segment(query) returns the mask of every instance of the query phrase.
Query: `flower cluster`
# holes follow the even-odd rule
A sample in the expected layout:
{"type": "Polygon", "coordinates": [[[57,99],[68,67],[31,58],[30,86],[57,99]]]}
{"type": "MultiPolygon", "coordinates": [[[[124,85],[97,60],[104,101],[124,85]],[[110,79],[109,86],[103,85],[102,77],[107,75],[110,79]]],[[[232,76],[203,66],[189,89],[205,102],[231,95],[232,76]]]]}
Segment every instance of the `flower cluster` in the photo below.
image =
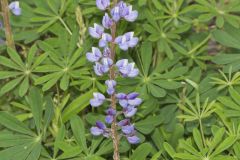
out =
{"type": "MultiPolygon", "coordinates": [[[[108,9],[111,13],[105,13],[102,20],[102,25],[97,24],[95,23],[93,27],[89,27],[89,34],[94,38],[99,40],[98,47],[92,47],[92,51],[87,53],[86,56],[90,62],[95,63],[94,68],[96,75],[101,76],[108,74],[110,70],[114,71],[114,75],[132,78],[138,76],[139,70],[134,67],[136,65],[133,63],[129,63],[128,59],[122,59],[115,62],[115,60],[111,55],[113,51],[108,47],[112,45],[117,45],[121,50],[125,51],[136,46],[138,42],[138,38],[134,36],[134,32],[129,32],[119,36],[113,38],[112,34],[105,32],[105,30],[112,29],[113,25],[115,25],[122,19],[131,22],[135,21],[138,15],[138,12],[133,10],[131,5],[128,5],[122,1],[118,3],[110,9],[110,0],[96,0],[96,4],[99,9],[104,11],[108,9]]],[[[111,103],[109,107],[106,111],[106,116],[105,120],[106,124],[116,123],[117,130],[121,131],[121,134],[126,137],[129,143],[134,144],[139,143],[140,139],[136,136],[136,132],[133,124],[130,123],[130,118],[135,115],[137,111],[137,107],[142,103],[142,99],[138,98],[139,94],[135,92],[126,94],[124,93],[117,93],[116,88],[117,83],[114,78],[110,76],[110,79],[105,81],[107,88],[107,93],[111,98],[111,103]],[[122,120],[119,120],[120,115],[124,115],[120,117],[126,117],[122,120]]],[[[103,122],[97,121],[95,126],[91,128],[91,133],[96,136],[102,135],[106,137],[112,137],[111,129],[106,126],[103,122]]],[[[92,107],[98,107],[102,105],[109,100],[103,94],[95,92],[97,93],[93,93],[93,99],[89,100],[92,107]]]]}

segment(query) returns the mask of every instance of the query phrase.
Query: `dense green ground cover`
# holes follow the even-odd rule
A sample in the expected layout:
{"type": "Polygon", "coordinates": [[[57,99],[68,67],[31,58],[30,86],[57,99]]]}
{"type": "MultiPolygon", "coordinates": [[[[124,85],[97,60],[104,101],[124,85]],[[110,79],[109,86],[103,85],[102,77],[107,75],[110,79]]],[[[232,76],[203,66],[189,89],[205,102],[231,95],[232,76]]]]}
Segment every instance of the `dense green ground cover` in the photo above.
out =
{"type": "MultiPolygon", "coordinates": [[[[126,54],[117,48],[117,57],[126,58],[135,63],[140,72],[139,77],[132,79],[118,78],[117,90],[124,92],[138,91],[144,101],[133,120],[137,131],[137,135],[141,138],[141,143],[137,145],[130,145],[125,138],[121,139],[120,150],[121,159],[126,160],[234,160],[240,159],[240,61],[240,0],[126,0],[140,13],[136,22],[132,23],[121,21],[116,34],[122,34],[127,31],[133,31],[140,40],[136,48],[130,49],[126,54]]],[[[113,150],[111,140],[100,137],[93,137],[90,133],[90,127],[95,124],[96,120],[104,120],[105,110],[107,106],[94,109],[88,104],[94,91],[107,92],[104,83],[107,77],[97,77],[93,71],[92,64],[86,61],[86,54],[97,42],[88,35],[88,28],[95,23],[101,23],[101,19],[104,14],[96,8],[94,0],[20,0],[20,6],[23,12],[19,17],[11,14],[10,20],[17,52],[9,48],[1,41],[0,48],[0,153],[0,160],[97,160],[112,159],[113,150]]],[[[0,29],[0,39],[5,39],[5,28],[0,29]]]]}

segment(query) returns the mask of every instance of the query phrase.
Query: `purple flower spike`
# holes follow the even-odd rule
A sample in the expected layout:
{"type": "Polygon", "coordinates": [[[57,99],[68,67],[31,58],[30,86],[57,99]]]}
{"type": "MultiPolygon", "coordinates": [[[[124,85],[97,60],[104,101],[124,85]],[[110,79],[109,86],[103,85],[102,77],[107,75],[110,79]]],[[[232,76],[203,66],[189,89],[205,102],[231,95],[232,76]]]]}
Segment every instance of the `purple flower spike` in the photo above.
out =
{"type": "Polygon", "coordinates": [[[123,112],[126,118],[129,118],[135,115],[137,111],[137,110],[138,109],[133,106],[129,106],[125,108],[124,107],[123,112]]]}
{"type": "Polygon", "coordinates": [[[86,55],[87,59],[91,62],[95,62],[99,61],[102,56],[102,55],[101,51],[97,48],[96,47],[92,47],[92,53],[88,52],[86,55]]]}
{"type": "Polygon", "coordinates": [[[117,84],[115,80],[108,80],[106,81],[105,82],[105,83],[107,86],[108,87],[107,92],[110,96],[111,95],[115,92],[115,88],[116,84],[117,84]]]}
{"type": "Polygon", "coordinates": [[[17,16],[21,15],[21,9],[19,3],[19,1],[13,1],[15,2],[11,2],[9,5],[9,8],[13,14],[17,16]]]}
{"type": "Polygon", "coordinates": [[[94,27],[89,27],[89,33],[93,38],[97,38],[97,39],[101,38],[103,33],[104,33],[104,28],[101,26],[95,23],[94,22],[94,27]]]}
{"type": "Polygon", "coordinates": [[[107,33],[103,33],[102,36],[101,40],[99,42],[99,47],[104,47],[108,46],[108,43],[112,41],[112,36],[111,35],[107,33]]]}
{"type": "Polygon", "coordinates": [[[127,125],[122,127],[122,132],[127,135],[134,134],[135,130],[134,131],[134,126],[132,125],[127,125]]]}
{"type": "Polygon", "coordinates": [[[108,6],[109,8],[110,4],[110,0],[96,0],[96,4],[99,9],[102,10],[106,10],[108,6]]]}
{"type": "Polygon", "coordinates": [[[103,94],[99,93],[95,93],[97,92],[93,93],[94,98],[90,100],[90,102],[91,106],[96,107],[98,107],[103,104],[105,100],[105,96],[103,94]]]}
{"type": "Polygon", "coordinates": [[[108,29],[113,25],[113,21],[106,12],[105,15],[103,18],[102,23],[105,28],[108,29]]]}
{"type": "Polygon", "coordinates": [[[116,22],[118,22],[121,18],[120,11],[120,7],[116,6],[111,10],[112,19],[116,22]]]}
{"type": "Polygon", "coordinates": [[[130,21],[128,22],[132,22],[136,20],[138,16],[138,12],[136,11],[132,11],[132,6],[129,6],[125,8],[125,15],[124,16],[125,20],[130,21]]]}
{"type": "Polygon", "coordinates": [[[136,144],[140,143],[140,138],[138,138],[138,137],[134,135],[135,136],[131,136],[127,137],[128,142],[132,144],[136,144]]]}
{"type": "Polygon", "coordinates": [[[123,35],[124,36],[119,36],[115,39],[115,43],[119,45],[119,48],[125,51],[129,49],[127,48],[132,48],[136,46],[138,42],[138,38],[137,37],[133,37],[134,33],[135,32],[129,32],[123,35]]]}

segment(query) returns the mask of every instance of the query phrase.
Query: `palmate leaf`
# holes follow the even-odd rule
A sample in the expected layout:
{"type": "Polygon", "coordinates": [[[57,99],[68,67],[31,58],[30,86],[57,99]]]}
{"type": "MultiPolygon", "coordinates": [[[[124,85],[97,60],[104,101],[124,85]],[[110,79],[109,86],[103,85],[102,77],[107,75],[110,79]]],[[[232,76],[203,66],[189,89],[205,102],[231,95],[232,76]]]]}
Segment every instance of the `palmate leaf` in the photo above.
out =
{"type": "Polygon", "coordinates": [[[44,31],[58,21],[64,26],[71,36],[72,34],[72,33],[70,29],[69,29],[67,25],[62,18],[63,15],[68,7],[72,1],[60,0],[62,1],[51,0],[47,0],[46,2],[42,0],[38,0],[41,2],[36,3],[36,7],[34,11],[35,15],[36,13],[35,17],[34,17],[30,20],[35,23],[44,23],[37,30],[39,33],[44,31]]]}
{"type": "Polygon", "coordinates": [[[73,49],[70,47],[67,53],[59,54],[58,51],[60,50],[54,48],[45,42],[39,42],[39,45],[41,49],[42,49],[49,54],[50,61],[48,61],[48,63],[41,66],[36,67],[36,72],[45,73],[49,73],[35,80],[35,84],[37,85],[42,84],[43,86],[43,91],[47,91],[48,90],[52,87],[58,82],[60,82],[60,88],[63,90],[67,90],[71,79],[75,78],[75,73],[81,74],[82,69],[84,73],[86,73],[85,69],[83,67],[85,63],[85,59],[81,54],[83,50],[82,48],[73,49]]]}
{"type": "Polygon", "coordinates": [[[18,133],[19,134],[5,133],[1,133],[0,136],[0,140],[2,137],[2,142],[0,145],[1,147],[5,147],[7,148],[1,151],[0,150],[0,154],[1,158],[5,159],[9,159],[30,160],[37,160],[39,159],[42,146],[41,147],[40,139],[29,129],[23,123],[18,120],[13,116],[6,112],[0,112],[0,120],[1,120],[0,124],[4,126],[10,130],[18,133]]]}
{"type": "Polygon", "coordinates": [[[38,48],[34,44],[30,49],[26,59],[24,63],[21,56],[14,50],[10,48],[8,48],[7,52],[9,56],[9,58],[1,56],[0,57],[1,62],[0,63],[3,66],[7,68],[3,71],[0,71],[1,78],[0,79],[6,79],[11,78],[9,79],[11,80],[1,87],[0,91],[0,95],[3,95],[8,92],[16,88],[18,89],[18,93],[21,97],[25,95],[27,92],[30,86],[32,80],[33,80],[37,77],[34,73],[35,71],[35,67],[42,63],[42,62],[47,56],[47,54],[43,54],[38,57],[35,57],[38,50],[38,48]]]}

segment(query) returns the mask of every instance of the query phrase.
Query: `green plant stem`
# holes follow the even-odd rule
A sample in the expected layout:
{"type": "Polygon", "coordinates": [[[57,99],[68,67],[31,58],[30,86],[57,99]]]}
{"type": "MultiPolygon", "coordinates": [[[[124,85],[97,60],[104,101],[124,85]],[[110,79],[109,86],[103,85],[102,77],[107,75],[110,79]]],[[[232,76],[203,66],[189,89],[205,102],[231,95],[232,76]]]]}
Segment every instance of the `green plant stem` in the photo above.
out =
{"type": "Polygon", "coordinates": [[[63,25],[64,27],[71,36],[72,34],[72,32],[64,21],[61,17],[58,17],[58,18],[63,25]]]}
{"type": "Polygon", "coordinates": [[[3,21],[5,29],[6,42],[7,46],[15,50],[16,50],[14,41],[13,36],[11,29],[10,21],[9,19],[9,15],[8,0],[0,0],[1,4],[2,13],[3,19],[3,21]]]}
{"type": "Polygon", "coordinates": [[[201,118],[199,118],[199,122],[201,135],[204,146],[206,147],[206,143],[204,134],[203,129],[201,118]]]}

